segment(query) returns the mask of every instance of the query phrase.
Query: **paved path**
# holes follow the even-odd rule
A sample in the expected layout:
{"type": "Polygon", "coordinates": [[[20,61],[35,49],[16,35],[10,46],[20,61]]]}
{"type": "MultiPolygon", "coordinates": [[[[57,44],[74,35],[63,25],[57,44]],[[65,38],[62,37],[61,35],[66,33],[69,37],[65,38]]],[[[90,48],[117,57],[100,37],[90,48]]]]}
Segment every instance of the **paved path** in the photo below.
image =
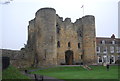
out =
{"type": "MultiPolygon", "coordinates": [[[[40,81],[65,81],[63,80],[57,79],[52,77],[44,76],[43,76],[43,80],[41,79],[40,81]]],[[[25,73],[25,71],[21,71],[21,73],[29,77],[34,81],[38,81],[34,79],[36,78],[35,77],[34,74],[25,73]]],[[[45,68],[42,68],[30,70],[27,71],[30,72],[41,70],[51,68],[55,68],[53,67],[49,67],[45,68]]],[[[70,67],[77,66],[81,66],[79,65],[60,65],[60,67],[64,67],[65,66],[70,67]]],[[[41,76],[42,76],[42,75],[38,75],[41,76]]],[[[57,67],[58,67],[58,66],[57,65],[57,67]]]]}
{"type": "MultiPolygon", "coordinates": [[[[41,68],[41,67],[37,69],[29,70],[29,72],[31,72],[41,70],[45,69],[54,68],[54,67],[41,68]]],[[[80,65],[60,65],[55,67],[65,67],[65,66],[69,67],[78,66],[82,66],[80,65]]]]}
{"type": "MultiPolygon", "coordinates": [[[[63,80],[57,79],[52,77],[44,76],[43,75],[43,80],[39,80],[42,81],[65,81],[63,80]]],[[[21,71],[22,73],[23,74],[28,76],[32,78],[30,79],[33,79],[33,81],[36,81],[35,78],[34,74],[30,74],[26,73],[23,71],[21,71]]],[[[46,69],[51,68],[54,68],[52,67],[48,67],[46,68],[42,68],[30,70],[27,71],[30,72],[46,69]]],[[[64,67],[65,66],[69,67],[78,66],[82,66],[80,65],[60,65],[60,67],[64,67]]],[[[100,65],[93,65],[96,66],[102,66],[100,65]]],[[[41,76],[40,74],[39,76],[41,76]]]]}
{"type": "Polygon", "coordinates": [[[45,76],[44,75],[42,79],[42,75],[36,75],[40,77],[38,79],[40,80],[35,80],[35,78],[34,74],[25,73],[24,71],[21,71],[21,73],[29,77],[34,81],[65,81],[63,80],[58,79],[51,77],[45,76]]]}

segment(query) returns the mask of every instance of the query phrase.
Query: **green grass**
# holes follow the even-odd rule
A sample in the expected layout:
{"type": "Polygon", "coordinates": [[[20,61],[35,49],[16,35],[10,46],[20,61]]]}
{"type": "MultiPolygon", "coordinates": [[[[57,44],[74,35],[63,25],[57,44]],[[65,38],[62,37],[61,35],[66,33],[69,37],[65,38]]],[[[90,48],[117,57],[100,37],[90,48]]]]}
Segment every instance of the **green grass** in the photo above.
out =
{"type": "Polygon", "coordinates": [[[21,73],[20,72],[19,70],[14,67],[10,65],[8,68],[2,71],[2,79],[30,79],[30,78],[26,76],[21,73]]]}
{"type": "Polygon", "coordinates": [[[108,71],[107,72],[106,67],[102,66],[91,66],[92,69],[94,69],[90,71],[86,70],[79,66],[76,66],[72,67],[59,67],[51,68],[43,70],[35,71],[31,73],[34,73],[44,75],[57,78],[60,79],[118,79],[118,66],[110,66],[110,70],[108,71]]]}

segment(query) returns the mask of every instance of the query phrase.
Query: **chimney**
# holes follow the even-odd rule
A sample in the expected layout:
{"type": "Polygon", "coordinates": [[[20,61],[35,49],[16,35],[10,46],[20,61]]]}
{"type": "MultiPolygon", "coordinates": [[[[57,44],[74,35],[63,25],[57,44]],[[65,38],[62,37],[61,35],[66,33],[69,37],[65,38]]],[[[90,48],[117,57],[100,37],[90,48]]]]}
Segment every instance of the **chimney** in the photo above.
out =
{"type": "Polygon", "coordinates": [[[115,39],[115,35],[113,33],[111,37],[111,38],[115,39]]]}

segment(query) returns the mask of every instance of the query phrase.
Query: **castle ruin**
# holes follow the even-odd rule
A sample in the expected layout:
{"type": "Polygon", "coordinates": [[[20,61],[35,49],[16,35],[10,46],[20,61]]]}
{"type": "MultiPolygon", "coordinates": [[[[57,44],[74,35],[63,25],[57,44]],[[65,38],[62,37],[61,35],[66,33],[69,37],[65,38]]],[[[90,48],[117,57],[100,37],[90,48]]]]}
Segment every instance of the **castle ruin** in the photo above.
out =
{"type": "Polygon", "coordinates": [[[33,20],[29,21],[28,30],[28,39],[27,44],[25,47],[18,51],[14,50],[6,50],[2,49],[3,51],[2,56],[6,56],[10,58],[10,63],[18,68],[22,68],[34,66],[32,67],[56,66],[59,65],[66,65],[85,64],[93,64],[97,63],[96,44],[95,22],[95,20],[94,16],[90,15],[88,15],[78,19],[73,23],[72,23],[70,18],[66,18],[63,22],[63,18],[59,16],[56,14],[56,10],[52,8],[42,8],[36,12],[35,17],[33,20]]]}
{"type": "Polygon", "coordinates": [[[95,24],[95,20],[94,16],[88,15],[78,19],[73,23],[72,23],[70,18],[66,18],[63,22],[63,18],[58,16],[56,13],[56,10],[52,8],[42,8],[36,12],[35,17],[33,20],[29,21],[28,32],[28,39],[26,48],[27,47],[30,53],[30,51],[31,51],[33,59],[33,65],[38,67],[41,66],[59,65],[64,64],[70,65],[75,64],[83,63],[92,64],[96,63],[96,43],[95,24]]]}

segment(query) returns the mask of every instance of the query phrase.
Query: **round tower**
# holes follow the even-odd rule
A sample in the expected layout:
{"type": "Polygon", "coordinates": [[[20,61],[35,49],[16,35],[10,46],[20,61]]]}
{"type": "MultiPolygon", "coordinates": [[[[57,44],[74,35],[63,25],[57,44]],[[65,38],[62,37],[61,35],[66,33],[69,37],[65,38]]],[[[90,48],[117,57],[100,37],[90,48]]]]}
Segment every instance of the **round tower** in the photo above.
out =
{"type": "Polygon", "coordinates": [[[94,16],[88,15],[86,17],[85,15],[82,19],[83,27],[83,59],[84,63],[91,64],[97,63],[96,62],[96,41],[95,26],[95,20],[94,16]]]}
{"type": "Polygon", "coordinates": [[[56,65],[57,63],[56,46],[57,48],[56,43],[56,13],[55,9],[51,8],[43,8],[39,10],[36,12],[35,22],[36,32],[36,53],[38,57],[37,63],[38,61],[38,66],[39,66],[43,65],[42,66],[46,65],[44,66],[49,65],[56,65]]]}

